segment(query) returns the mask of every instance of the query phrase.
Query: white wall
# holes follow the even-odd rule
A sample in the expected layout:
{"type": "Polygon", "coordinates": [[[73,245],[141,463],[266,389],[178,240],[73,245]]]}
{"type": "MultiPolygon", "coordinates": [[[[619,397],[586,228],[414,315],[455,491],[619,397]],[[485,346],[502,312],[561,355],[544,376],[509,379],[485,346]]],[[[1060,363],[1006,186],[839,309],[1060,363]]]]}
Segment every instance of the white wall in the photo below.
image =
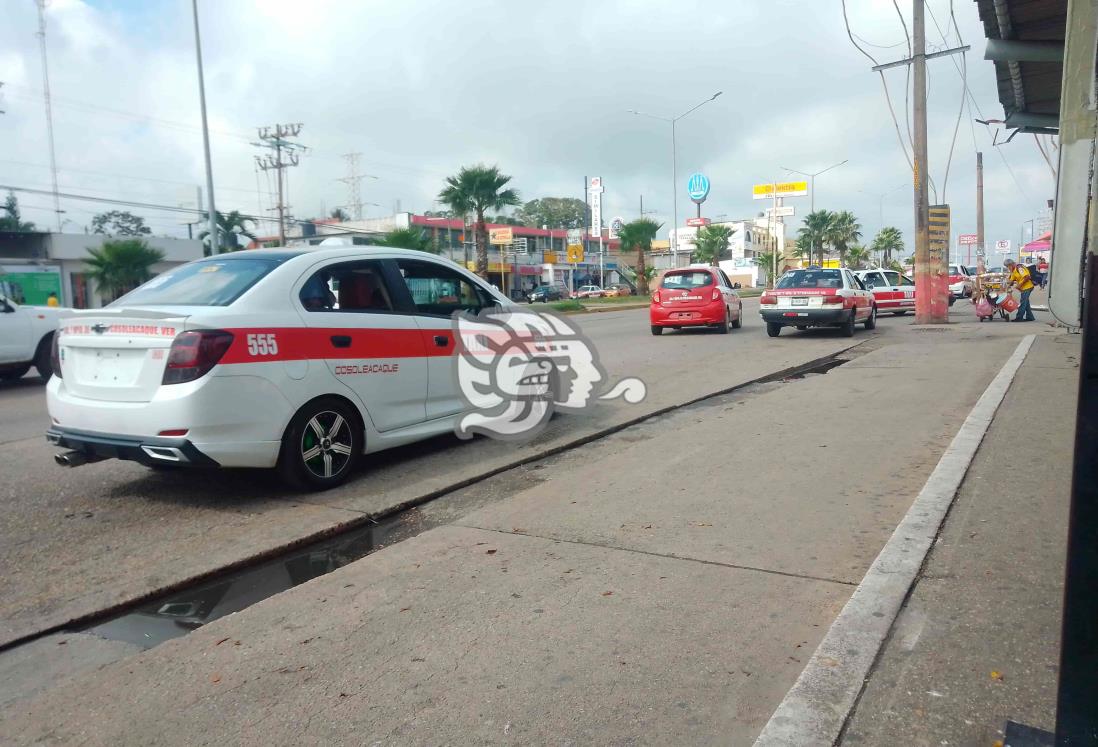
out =
{"type": "MultiPolygon", "coordinates": [[[[81,260],[87,257],[87,248],[99,248],[104,241],[113,237],[96,234],[70,234],[50,233],[47,239],[47,254],[50,259],[59,260],[81,260]]],[[[182,239],[159,237],[142,237],[150,247],[160,250],[164,255],[165,261],[177,264],[203,258],[202,243],[196,239],[182,239]]]]}

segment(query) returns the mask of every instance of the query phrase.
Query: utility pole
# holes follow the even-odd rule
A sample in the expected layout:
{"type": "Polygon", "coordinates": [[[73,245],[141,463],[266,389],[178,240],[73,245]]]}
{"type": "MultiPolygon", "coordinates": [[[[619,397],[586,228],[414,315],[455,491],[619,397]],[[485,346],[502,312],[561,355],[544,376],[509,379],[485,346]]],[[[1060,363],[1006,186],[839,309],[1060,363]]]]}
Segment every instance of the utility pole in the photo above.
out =
{"type": "Polygon", "coordinates": [[[983,163],[982,152],[977,152],[977,183],[976,206],[977,234],[977,265],[978,275],[982,275],[986,270],[986,250],[984,220],[983,183],[983,163]]]}
{"type": "Polygon", "coordinates": [[[39,39],[42,64],[43,84],[43,95],[46,115],[47,133],[50,161],[54,207],[59,233],[62,228],[62,214],[59,201],[57,171],[53,125],[52,120],[51,98],[47,58],[45,8],[47,0],[35,0],[38,12],[39,29],[37,33],[39,39]]]}
{"type": "Polygon", "coordinates": [[[278,202],[277,206],[279,230],[279,244],[284,247],[286,243],[285,221],[288,208],[284,201],[283,171],[287,168],[298,165],[299,161],[298,151],[304,148],[299,144],[291,142],[285,138],[297,137],[303,127],[302,123],[286,124],[276,124],[272,133],[270,126],[259,128],[258,135],[263,142],[254,144],[272,150],[275,155],[268,154],[262,157],[255,156],[257,165],[265,171],[276,170],[278,202]]]}
{"type": "Polygon", "coordinates": [[[927,143],[925,19],[924,0],[913,0],[913,114],[915,253],[916,308],[916,324],[938,323],[947,321],[934,313],[933,294],[933,278],[936,267],[931,266],[929,242],[928,148],[927,143]]]}
{"type": "Polygon", "coordinates": [[[200,108],[204,149],[204,156],[208,197],[208,233],[210,241],[210,254],[220,253],[221,246],[218,235],[218,228],[213,185],[211,153],[210,147],[204,81],[197,0],[192,0],[193,15],[200,100],[200,108]]]}

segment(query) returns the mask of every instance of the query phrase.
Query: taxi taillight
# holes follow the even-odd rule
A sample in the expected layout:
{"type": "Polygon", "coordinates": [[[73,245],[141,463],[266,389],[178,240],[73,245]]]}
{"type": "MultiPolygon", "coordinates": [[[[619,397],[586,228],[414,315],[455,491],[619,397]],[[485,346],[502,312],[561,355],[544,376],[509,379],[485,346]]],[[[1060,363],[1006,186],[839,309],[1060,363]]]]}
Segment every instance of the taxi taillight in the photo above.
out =
{"type": "Polygon", "coordinates": [[[767,305],[777,305],[777,298],[771,295],[763,294],[760,299],[760,304],[767,305]]]}
{"type": "Polygon", "coordinates": [[[660,293],[658,289],[653,293],[651,298],[654,303],[661,303],[660,293]]]}
{"type": "Polygon", "coordinates": [[[828,296],[824,296],[821,302],[825,305],[830,305],[837,304],[842,305],[845,301],[845,297],[838,295],[832,295],[828,296]]]}
{"type": "Polygon", "coordinates": [[[51,344],[51,351],[50,355],[52,372],[55,377],[62,378],[62,374],[60,352],[59,343],[60,329],[53,334],[51,344]]]}
{"type": "Polygon", "coordinates": [[[200,378],[210,371],[220,360],[233,342],[233,334],[223,330],[199,330],[183,332],[176,336],[172,343],[163,377],[162,384],[172,384],[189,382],[200,378]]]}
{"type": "Polygon", "coordinates": [[[722,298],[720,290],[718,288],[714,288],[712,293],[711,300],[714,301],[718,301],[722,298]]]}

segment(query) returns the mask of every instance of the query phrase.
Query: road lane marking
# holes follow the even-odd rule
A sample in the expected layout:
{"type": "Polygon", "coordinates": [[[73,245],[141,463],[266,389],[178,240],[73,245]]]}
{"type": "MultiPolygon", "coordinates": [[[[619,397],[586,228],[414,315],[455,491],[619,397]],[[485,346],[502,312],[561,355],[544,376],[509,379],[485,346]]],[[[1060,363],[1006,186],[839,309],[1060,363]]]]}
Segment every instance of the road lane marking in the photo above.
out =
{"type": "Polygon", "coordinates": [[[909,509],[818,646],[807,665],[770,718],[755,742],[755,747],[834,745],[859,695],[872,666],[916,578],[973,459],[997,411],[1036,337],[1031,334],[1023,339],[978,400],[909,509]]]}

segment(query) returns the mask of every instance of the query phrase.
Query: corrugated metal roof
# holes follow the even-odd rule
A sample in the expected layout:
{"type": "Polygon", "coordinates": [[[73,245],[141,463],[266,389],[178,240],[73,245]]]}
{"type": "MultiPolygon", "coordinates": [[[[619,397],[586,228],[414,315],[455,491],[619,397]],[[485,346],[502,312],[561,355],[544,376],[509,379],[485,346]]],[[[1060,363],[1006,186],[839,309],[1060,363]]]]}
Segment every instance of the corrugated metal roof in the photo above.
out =
{"type": "MultiPolygon", "coordinates": [[[[1066,29],[1067,0],[976,0],[986,38],[1022,41],[1064,41],[1066,29]]],[[[1058,115],[1060,110],[1060,97],[1063,66],[1061,62],[997,62],[993,63],[996,70],[999,99],[1006,115],[1019,112],[1058,115]]]]}

